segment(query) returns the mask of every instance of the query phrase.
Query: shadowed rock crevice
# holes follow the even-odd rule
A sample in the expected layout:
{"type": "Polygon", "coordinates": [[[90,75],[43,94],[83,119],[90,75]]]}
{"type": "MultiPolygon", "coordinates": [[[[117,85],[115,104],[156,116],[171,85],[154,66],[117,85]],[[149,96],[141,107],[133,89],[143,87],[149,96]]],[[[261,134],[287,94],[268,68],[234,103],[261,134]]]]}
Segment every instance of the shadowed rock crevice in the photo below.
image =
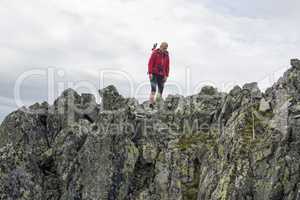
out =
{"type": "Polygon", "coordinates": [[[132,176],[130,181],[129,188],[128,192],[127,197],[128,200],[135,199],[132,197],[136,197],[140,195],[139,194],[145,190],[147,190],[153,181],[154,180],[155,172],[155,165],[152,163],[147,163],[143,162],[141,157],[139,157],[135,165],[134,171],[133,172],[133,176],[132,176]]]}

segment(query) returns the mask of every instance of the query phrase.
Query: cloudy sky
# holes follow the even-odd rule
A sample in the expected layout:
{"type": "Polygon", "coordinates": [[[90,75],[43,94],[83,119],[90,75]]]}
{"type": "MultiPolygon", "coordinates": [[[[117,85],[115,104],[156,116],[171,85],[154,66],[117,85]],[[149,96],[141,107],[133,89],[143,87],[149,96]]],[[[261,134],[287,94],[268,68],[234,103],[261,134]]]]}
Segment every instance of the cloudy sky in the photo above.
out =
{"type": "Polygon", "coordinates": [[[289,58],[300,57],[300,28],[299,24],[300,14],[300,0],[231,0],[166,0],[162,1],[144,0],[51,0],[47,1],[33,0],[22,1],[12,0],[0,0],[0,121],[10,112],[23,104],[27,106],[33,103],[48,100],[52,103],[53,99],[65,88],[72,87],[81,92],[97,93],[97,89],[109,84],[115,84],[124,96],[134,96],[142,101],[148,96],[149,83],[147,77],[147,63],[153,42],[168,41],[171,60],[170,75],[165,95],[176,93],[186,95],[197,92],[201,86],[208,84],[213,85],[223,91],[227,91],[235,85],[242,85],[246,82],[258,81],[262,90],[271,85],[289,66],[289,58]]]}

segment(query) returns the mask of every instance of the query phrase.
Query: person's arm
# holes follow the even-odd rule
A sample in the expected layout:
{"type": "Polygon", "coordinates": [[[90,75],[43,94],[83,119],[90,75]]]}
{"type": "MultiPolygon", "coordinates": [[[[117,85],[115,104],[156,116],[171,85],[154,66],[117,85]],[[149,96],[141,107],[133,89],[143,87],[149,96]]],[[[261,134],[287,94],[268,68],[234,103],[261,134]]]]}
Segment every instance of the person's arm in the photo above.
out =
{"type": "Polygon", "coordinates": [[[150,79],[151,79],[150,75],[151,77],[153,72],[153,67],[155,58],[155,54],[154,51],[151,55],[151,56],[148,62],[148,72],[150,79]]]}
{"type": "Polygon", "coordinates": [[[168,55],[166,62],[166,75],[165,79],[167,79],[169,75],[169,66],[170,64],[169,57],[168,55]]]}

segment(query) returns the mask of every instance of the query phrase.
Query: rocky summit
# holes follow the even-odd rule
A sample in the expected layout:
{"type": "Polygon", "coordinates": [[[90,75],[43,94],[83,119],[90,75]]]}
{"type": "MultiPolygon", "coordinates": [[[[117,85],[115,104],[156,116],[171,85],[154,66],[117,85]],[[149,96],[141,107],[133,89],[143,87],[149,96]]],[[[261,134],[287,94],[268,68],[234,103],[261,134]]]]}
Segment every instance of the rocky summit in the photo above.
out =
{"type": "Polygon", "coordinates": [[[300,61],[292,58],[291,66],[275,84],[264,92],[259,89],[257,83],[248,83],[241,87],[236,86],[228,93],[221,92],[210,86],[203,87],[199,93],[191,96],[170,95],[156,103],[155,108],[150,110],[147,102],[140,104],[136,99],[123,97],[113,85],[100,90],[101,104],[96,103],[95,97],[90,94],[79,94],[71,89],[65,90],[51,106],[47,103],[37,103],[27,108],[23,107],[8,115],[0,126],[0,199],[5,200],[115,200],[300,200],[300,61]]]}

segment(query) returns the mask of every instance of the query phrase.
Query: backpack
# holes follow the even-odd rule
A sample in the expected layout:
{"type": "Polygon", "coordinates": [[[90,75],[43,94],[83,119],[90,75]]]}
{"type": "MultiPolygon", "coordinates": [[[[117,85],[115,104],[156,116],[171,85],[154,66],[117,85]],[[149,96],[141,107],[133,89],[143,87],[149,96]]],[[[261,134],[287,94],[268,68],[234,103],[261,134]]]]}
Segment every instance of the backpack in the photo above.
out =
{"type": "Polygon", "coordinates": [[[155,43],[152,48],[152,51],[156,50],[157,44],[158,43],[155,43]]]}

